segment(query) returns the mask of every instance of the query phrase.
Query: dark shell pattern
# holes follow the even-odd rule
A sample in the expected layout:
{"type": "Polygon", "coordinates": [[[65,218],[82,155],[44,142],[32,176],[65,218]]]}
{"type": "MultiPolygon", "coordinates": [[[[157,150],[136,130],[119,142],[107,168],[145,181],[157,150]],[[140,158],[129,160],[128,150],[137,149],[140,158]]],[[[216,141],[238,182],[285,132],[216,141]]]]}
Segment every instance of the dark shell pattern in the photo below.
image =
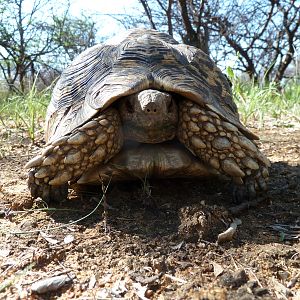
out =
{"type": "Polygon", "coordinates": [[[47,112],[46,127],[46,141],[51,142],[67,134],[90,119],[99,112],[110,106],[113,102],[123,96],[132,94],[150,88],[179,94],[215,112],[223,119],[237,126],[250,139],[258,138],[246,128],[240,121],[236,106],[232,99],[231,89],[227,79],[211,59],[202,51],[194,47],[180,44],[168,35],[154,30],[135,29],[117,41],[110,41],[105,44],[97,45],[88,49],[78,56],[63,73],[56,86],[47,112]]]}

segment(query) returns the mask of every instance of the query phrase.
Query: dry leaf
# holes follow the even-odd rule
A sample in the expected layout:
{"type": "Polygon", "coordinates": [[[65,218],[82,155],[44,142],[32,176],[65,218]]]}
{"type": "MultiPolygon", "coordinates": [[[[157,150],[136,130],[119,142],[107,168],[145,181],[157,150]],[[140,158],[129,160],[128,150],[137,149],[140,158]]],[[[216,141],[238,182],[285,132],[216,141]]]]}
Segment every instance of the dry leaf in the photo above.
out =
{"type": "Polygon", "coordinates": [[[65,235],[64,242],[65,244],[69,244],[69,243],[73,242],[74,238],[74,236],[72,235],[67,235],[66,237],[65,235]]]}
{"type": "Polygon", "coordinates": [[[145,294],[147,290],[147,286],[142,286],[139,282],[135,282],[134,281],[133,286],[135,290],[136,295],[142,300],[147,300],[150,298],[145,297],[145,294]]]}
{"type": "Polygon", "coordinates": [[[89,281],[88,289],[91,289],[95,287],[96,283],[96,276],[93,274],[92,274],[89,281]]]}
{"type": "Polygon", "coordinates": [[[0,249],[0,257],[5,257],[9,256],[10,253],[10,249],[0,249]]]}
{"type": "Polygon", "coordinates": [[[219,264],[215,262],[212,262],[213,267],[214,269],[214,273],[215,277],[217,277],[223,273],[224,271],[223,267],[219,264]]]}
{"type": "Polygon", "coordinates": [[[167,274],[165,274],[166,277],[172,279],[170,280],[178,282],[182,284],[188,283],[187,282],[187,281],[183,279],[177,277],[167,274]]]}
{"type": "Polygon", "coordinates": [[[184,243],[184,241],[183,241],[178,244],[174,246],[171,246],[171,249],[175,250],[179,250],[182,246],[184,243]]]}
{"type": "Polygon", "coordinates": [[[289,289],[279,282],[273,277],[272,280],[273,285],[275,290],[275,292],[278,296],[278,298],[283,297],[284,299],[288,299],[287,297],[291,296],[292,294],[290,289],[289,289]]]}
{"type": "Polygon", "coordinates": [[[39,294],[46,293],[51,291],[55,291],[59,289],[72,281],[71,277],[67,275],[59,275],[61,276],[57,276],[40,280],[32,284],[31,289],[34,292],[39,294]]]}
{"type": "Polygon", "coordinates": [[[40,234],[48,243],[52,244],[56,245],[55,244],[59,243],[59,241],[50,237],[50,236],[45,233],[41,231],[40,230],[40,234]]]}
{"type": "Polygon", "coordinates": [[[125,285],[125,280],[117,280],[114,284],[111,290],[111,294],[115,296],[122,296],[122,294],[124,294],[127,290],[127,289],[125,285]]]}

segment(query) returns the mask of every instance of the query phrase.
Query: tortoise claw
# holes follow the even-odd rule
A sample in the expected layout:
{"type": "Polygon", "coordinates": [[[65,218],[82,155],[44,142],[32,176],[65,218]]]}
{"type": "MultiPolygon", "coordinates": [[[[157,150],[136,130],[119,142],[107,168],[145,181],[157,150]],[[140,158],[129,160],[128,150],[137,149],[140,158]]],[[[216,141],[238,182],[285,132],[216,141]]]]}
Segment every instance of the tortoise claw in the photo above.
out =
{"type": "Polygon", "coordinates": [[[250,180],[249,182],[242,185],[232,184],[232,194],[233,202],[237,204],[239,204],[243,202],[251,201],[255,199],[257,193],[255,189],[254,182],[251,183],[250,180]]]}
{"type": "Polygon", "coordinates": [[[267,189],[267,185],[266,181],[268,181],[261,176],[259,172],[257,175],[256,173],[256,178],[253,176],[246,177],[244,180],[244,184],[239,184],[233,183],[232,186],[232,192],[233,202],[239,204],[243,202],[252,201],[256,198],[260,191],[264,191],[267,189]]]}
{"type": "Polygon", "coordinates": [[[39,197],[43,199],[46,203],[55,202],[59,202],[67,199],[68,193],[68,184],[66,184],[55,186],[51,186],[47,184],[43,183],[36,184],[34,178],[34,171],[30,171],[28,175],[28,187],[30,191],[32,197],[35,199],[39,197]]]}

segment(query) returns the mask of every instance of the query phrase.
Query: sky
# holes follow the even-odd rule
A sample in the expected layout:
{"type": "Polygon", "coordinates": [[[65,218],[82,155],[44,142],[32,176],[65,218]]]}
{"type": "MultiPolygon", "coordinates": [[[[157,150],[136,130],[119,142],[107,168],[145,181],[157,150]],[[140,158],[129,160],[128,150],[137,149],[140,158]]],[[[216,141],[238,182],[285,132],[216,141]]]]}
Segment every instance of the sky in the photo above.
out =
{"type": "Polygon", "coordinates": [[[75,16],[79,16],[81,12],[89,14],[95,14],[94,20],[100,20],[97,22],[98,32],[99,36],[112,36],[116,34],[124,32],[125,28],[115,19],[106,15],[113,14],[127,14],[134,15],[135,12],[140,5],[138,0],[71,0],[71,5],[70,10],[71,14],[75,16]]]}
{"type": "Polygon", "coordinates": [[[105,14],[118,13],[125,13],[129,10],[133,10],[136,5],[138,5],[139,0],[87,0],[81,1],[83,0],[72,0],[71,3],[71,12],[75,14],[79,14],[81,10],[85,10],[89,12],[97,12],[105,14]]]}
{"type": "MultiPolygon", "coordinates": [[[[92,15],[93,20],[96,21],[97,33],[100,41],[100,37],[105,39],[113,36],[117,34],[125,32],[127,30],[117,20],[112,17],[107,15],[116,15],[121,14],[136,15],[137,10],[141,11],[141,6],[138,0],[70,0],[70,8],[69,10],[71,15],[80,17],[81,13],[88,15],[92,15]]],[[[65,7],[62,8],[61,3],[67,3],[67,1],[61,0],[54,0],[49,3],[50,6],[44,5],[36,15],[38,17],[42,18],[46,16],[49,9],[52,5],[56,6],[57,13],[61,12],[62,14],[65,7]]],[[[24,10],[30,13],[32,9],[33,4],[39,1],[37,0],[24,0],[23,5],[24,10]]],[[[47,1],[42,1],[42,3],[47,3],[47,1]]]]}
{"type": "MultiPolygon", "coordinates": [[[[112,17],[108,15],[112,15],[140,15],[143,10],[139,0],[70,0],[70,14],[74,16],[80,16],[82,13],[86,15],[91,15],[93,19],[96,23],[97,33],[96,39],[96,43],[103,42],[103,41],[116,35],[124,33],[126,30],[122,24],[112,17]]],[[[24,0],[25,5],[28,10],[30,10],[35,0],[24,0]]],[[[236,60],[227,60],[226,65],[234,66],[236,60]]],[[[57,0],[57,3],[61,3],[65,0],[57,0]]],[[[225,67],[219,66],[223,69],[225,67]]]]}

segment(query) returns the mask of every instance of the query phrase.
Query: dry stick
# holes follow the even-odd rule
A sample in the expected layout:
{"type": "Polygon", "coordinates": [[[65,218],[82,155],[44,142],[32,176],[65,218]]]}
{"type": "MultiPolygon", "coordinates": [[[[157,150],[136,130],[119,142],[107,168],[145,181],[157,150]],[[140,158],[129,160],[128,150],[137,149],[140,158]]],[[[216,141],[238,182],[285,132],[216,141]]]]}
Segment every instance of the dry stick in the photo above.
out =
{"type": "MultiPolygon", "coordinates": [[[[253,268],[247,267],[246,268],[243,264],[239,263],[240,266],[245,270],[249,271],[256,280],[258,284],[261,288],[263,287],[261,283],[256,275],[252,269],[253,268]]],[[[230,254],[229,254],[232,261],[235,266],[236,270],[237,269],[239,268],[236,261],[234,259],[232,255],[230,254]]]]}
{"type": "Polygon", "coordinates": [[[255,273],[251,267],[247,268],[249,267],[245,268],[245,269],[251,273],[251,274],[256,280],[258,284],[262,289],[263,287],[263,286],[255,273]]]}
{"type": "MultiPolygon", "coordinates": [[[[105,186],[103,180],[101,180],[102,189],[103,195],[102,200],[103,198],[103,205],[104,209],[103,214],[104,226],[104,230],[106,234],[110,231],[107,225],[108,221],[107,223],[108,215],[108,205],[106,199],[106,193],[107,187],[105,191],[105,186]]],[[[111,181],[111,178],[110,179],[111,181]]]]}
{"type": "Polygon", "coordinates": [[[9,209],[5,210],[0,210],[0,219],[1,217],[14,216],[20,214],[24,214],[33,212],[48,211],[70,211],[75,212],[80,211],[82,210],[70,209],[66,209],[48,208],[39,208],[37,209],[32,209],[17,211],[11,210],[9,209]]]}
{"type": "Polygon", "coordinates": [[[14,284],[15,281],[17,280],[28,271],[32,269],[35,264],[36,263],[31,263],[22,270],[17,272],[18,273],[13,274],[10,278],[5,280],[5,281],[0,284],[0,292],[2,292],[9,287],[14,284]]]}
{"type": "Polygon", "coordinates": [[[187,283],[188,282],[184,279],[170,275],[171,274],[164,274],[165,276],[166,277],[171,279],[172,280],[180,283],[183,284],[187,283]]]}
{"type": "MultiPolygon", "coordinates": [[[[104,199],[105,199],[105,195],[109,186],[111,179],[108,183],[108,184],[104,190],[103,188],[103,194],[99,202],[95,208],[89,213],[81,218],[63,225],[58,226],[47,229],[45,230],[48,231],[55,230],[59,229],[64,228],[77,223],[87,218],[93,214],[99,207],[104,199]]],[[[11,231],[8,233],[13,234],[27,234],[40,233],[41,231],[41,229],[37,230],[27,231],[11,231]]]]}
{"type": "Polygon", "coordinates": [[[238,215],[242,212],[252,207],[254,207],[258,206],[261,202],[265,200],[265,198],[261,197],[259,198],[256,199],[256,200],[244,202],[236,206],[231,207],[228,209],[230,213],[234,215],[238,215]]]}
{"type": "Polygon", "coordinates": [[[287,287],[288,288],[293,288],[295,285],[298,279],[299,277],[300,279],[300,272],[288,282],[287,287]]]}
{"type": "MultiPolygon", "coordinates": [[[[255,278],[257,282],[260,287],[264,287],[263,286],[256,275],[252,269],[253,268],[245,267],[243,264],[239,263],[237,263],[232,255],[232,254],[229,253],[228,255],[230,258],[236,269],[240,268],[238,266],[238,264],[245,270],[248,270],[255,278]]],[[[223,251],[226,252],[226,249],[218,244],[217,246],[223,251]]]]}

